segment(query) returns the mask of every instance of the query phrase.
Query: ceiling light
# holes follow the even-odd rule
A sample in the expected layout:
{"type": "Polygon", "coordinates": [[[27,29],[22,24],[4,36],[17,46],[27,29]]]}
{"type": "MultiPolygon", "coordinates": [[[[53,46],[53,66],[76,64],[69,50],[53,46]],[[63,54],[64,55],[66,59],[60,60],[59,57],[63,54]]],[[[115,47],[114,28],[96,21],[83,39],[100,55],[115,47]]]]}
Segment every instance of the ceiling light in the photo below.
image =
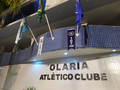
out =
{"type": "Polygon", "coordinates": [[[65,52],[64,55],[65,55],[69,54],[65,52]]]}
{"type": "Polygon", "coordinates": [[[41,64],[43,62],[34,62],[34,64],[41,64]]]}
{"type": "Polygon", "coordinates": [[[112,50],[114,52],[117,50],[112,50]]]}

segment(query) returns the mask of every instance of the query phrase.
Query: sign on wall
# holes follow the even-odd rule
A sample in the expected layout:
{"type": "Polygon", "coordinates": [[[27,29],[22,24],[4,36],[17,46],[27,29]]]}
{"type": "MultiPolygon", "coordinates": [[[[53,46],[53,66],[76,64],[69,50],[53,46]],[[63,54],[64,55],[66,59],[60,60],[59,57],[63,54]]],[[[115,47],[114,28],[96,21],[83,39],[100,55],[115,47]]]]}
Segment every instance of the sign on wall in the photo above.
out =
{"type": "MultiPolygon", "coordinates": [[[[15,75],[13,74],[7,75],[7,71],[4,70],[3,74],[0,79],[0,87],[1,89],[14,90],[26,90],[27,87],[31,86],[36,88],[36,90],[51,90],[49,89],[56,90],[120,90],[120,60],[120,56],[116,56],[114,57],[110,57],[97,59],[86,61],[82,61],[78,60],[78,62],[74,62],[74,60],[68,63],[63,62],[59,63],[47,64],[28,64],[12,65],[16,71],[16,66],[20,67],[19,68],[19,70],[17,74],[15,75]],[[4,78],[5,82],[4,83],[2,78],[4,78]],[[6,79],[5,77],[6,75],[6,79]]],[[[12,70],[8,67],[10,69],[7,69],[9,73],[12,70]]],[[[4,66],[3,66],[2,69],[6,67],[4,66]]]]}
{"type": "Polygon", "coordinates": [[[68,50],[71,49],[75,49],[75,32],[74,28],[70,28],[72,29],[68,29],[68,34],[67,32],[68,36],[68,50]]]}
{"type": "Polygon", "coordinates": [[[44,36],[40,37],[38,49],[38,51],[37,55],[41,55],[43,44],[44,36]]]}
{"type": "Polygon", "coordinates": [[[73,71],[80,70],[84,70],[85,69],[89,71],[90,68],[89,67],[87,63],[88,62],[78,62],[76,63],[68,63],[70,64],[65,63],[61,66],[58,64],[51,64],[49,67],[49,69],[52,73],[53,71],[53,74],[48,74],[50,73],[46,74],[43,74],[41,75],[39,80],[73,80],[73,79],[77,80],[81,80],[86,81],[87,80],[91,81],[92,80],[99,81],[99,80],[103,81],[107,81],[107,75],[104,71],[104,73],[99,73],[95,72],[87,73],[83,74],[85,73],[76,73],[78,72],[74,73],[70,72],[72,73],[63,73],[65,74],[58,73],[54,73],[55,70],[58,71],[62,71],[60,72],[70,70],[70,71],[75,70],[73,71]]]}

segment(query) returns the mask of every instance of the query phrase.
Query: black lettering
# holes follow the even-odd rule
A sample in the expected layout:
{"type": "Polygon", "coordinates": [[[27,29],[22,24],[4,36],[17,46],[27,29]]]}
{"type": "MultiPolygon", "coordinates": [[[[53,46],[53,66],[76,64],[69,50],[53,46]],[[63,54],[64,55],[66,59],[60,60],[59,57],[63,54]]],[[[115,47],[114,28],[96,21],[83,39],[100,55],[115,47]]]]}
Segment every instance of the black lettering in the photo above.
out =
{"type": "Polygon", "coordinates": [[[44,74],[44,80],[46,80],[46,78],[47,74],[44,74]]]}
{"type": "Polygon", "coordinates": [[[54,80],[55,80],[55,76],[54,71],[52,75],[51,74],[51,79],[54,80]]]}
{"type": "Polygon", "coordinates": [[[70,69],[71,71],[73,67],[73,70],[76,70],[76,67],[75,69],[76,64],[74,63],[70,63],[70,69]]]}
{"type": "Polygon", "coordinates": [[[55,69],[55,65],[53,64],[50,65],[50,70],[53,71],[55,69]]]}
{"type": "Polygon", "coordinates": [[[72,80],[73,79],[73,75],[71,74],[69,74],[68,77],[69,80],[72,80]]]}
{"type": "Polygon", "coordinates": [[[79,62],[77,62],[77,68],[79,71],[79,62]]]}
{"type": "Polygon", "coordinates": [[[92,80],[93,78],[92,74],[87,74],[87,78],[88,80],[92,80]],[[89,78],[89,76],[90,76],[90,77],[89,78]]]}
{"type": "Polygon", "coordinates": [[[48,73],[47,78],[47,80],[50,80],[49,75],[48,73]]]}
{"type": "Polygon", "coordinates": [[[107,80],[106,73],[101,73],[101,80],[107,80]]]}
{"type": "Polygon", "coordinates": [[[62,79],[62,73],[61,75],[61,81],[62,79]]]}
{"type": "Polygon", "coordinates": [[[66,63],[63,65],[63,69],[62,70],[66,69],[67,71],[68,69],[68,67],[66,63]]]}
{"type": "Polygon", "coordinates": [[[86,62],[83,62],[82,65],[82,69],[87,68],[88,70],[88,66],[86,62]]]}
{"type": "Polygon", "coordinates": [[[94,80],[100,80],[99,74],[98,73],[94,73],[94,80]]]}
{"type": "Polygon", "coordinates": [[[60,74],[56,74],[57,78],[58,81],[59,79],[60,74]]]}
{"type": "Polygon", "coordinates": [[[41,75],[39,80],[43,80],[43,75],[41,75]]]}
{"type": "Polygon", "coordinates": [[[57,64],[57,70],[62,70],[59,68],[59,64],[57,64]]]}
{"type": "Polygon", "coordinates": [[[80,80],[80,78],[76,76],[80,76],[80,74],[75,74],[75,78],[76,80],[80,80]]]}
{"type": "Polygon", "coordinates": [[[64,80],[67,80],[67,74],[64,74],[63,77],[64,80]],[[65,78],[65,76],[66,76],[66,77],[65,78]]]}
{"type": "Polygon", "coordinates": [[[85,80],[87,79],[83,77],[83,74],[81,74],[81,80],[85,80]]]}

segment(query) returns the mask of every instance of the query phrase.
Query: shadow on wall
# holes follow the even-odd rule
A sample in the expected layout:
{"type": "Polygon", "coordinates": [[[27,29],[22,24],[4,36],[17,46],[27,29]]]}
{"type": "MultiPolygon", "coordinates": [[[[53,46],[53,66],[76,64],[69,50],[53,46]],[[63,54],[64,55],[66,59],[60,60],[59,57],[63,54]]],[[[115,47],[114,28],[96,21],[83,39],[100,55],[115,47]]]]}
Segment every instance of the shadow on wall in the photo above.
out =
{"type": "Polygon", "coordinates": [[[14,85],[16,78],[20,68],[20,65],[15,65],[17,66],[9,66],[9,67],[6,78],[3,88],[3,90],[12,90],[12,85],[14,85]]]}

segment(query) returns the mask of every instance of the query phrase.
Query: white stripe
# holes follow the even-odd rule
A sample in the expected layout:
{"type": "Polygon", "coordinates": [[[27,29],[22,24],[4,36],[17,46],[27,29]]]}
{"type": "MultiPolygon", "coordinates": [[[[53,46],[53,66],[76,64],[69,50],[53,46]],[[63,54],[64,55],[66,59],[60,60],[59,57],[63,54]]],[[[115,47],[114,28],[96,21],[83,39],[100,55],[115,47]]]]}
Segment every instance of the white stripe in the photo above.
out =
{"type": "Polygon", "coordinates": [[[69,28],[71,29],[67,29],[70,30],[74,30],[76,28],[69,28]]]}
{"type": "Polygon", "coordinates": [[[18,32],[16,38],[15,42],[17,45],[18,41],[22,38],[19,38],[21,30],[21,27],[24,25],[25,19],[23,18],[20,24],[18,32]]]}
{"type": "Polygon", "coordinates": [[[39,41],[38,51],[37,55],[41,55],[43,43],[44,36],[42,36],[39,41]]]}
{"type": "Polygon", "coordinates": [[[19,35],[20,37],[20,32],[18,31],[15,42],[17,45],[18,41],[19,39],[20,41],[19,35]]]}

